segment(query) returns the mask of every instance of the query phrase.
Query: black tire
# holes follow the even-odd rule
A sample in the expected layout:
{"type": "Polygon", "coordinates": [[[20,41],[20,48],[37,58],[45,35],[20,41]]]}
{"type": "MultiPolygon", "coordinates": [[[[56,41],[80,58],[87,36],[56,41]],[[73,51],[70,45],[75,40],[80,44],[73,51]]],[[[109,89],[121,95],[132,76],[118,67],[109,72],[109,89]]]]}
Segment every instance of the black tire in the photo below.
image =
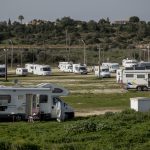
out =
{"type": "Polygon", "coordinates": [[[143,91],[148,91],[148,87],[146,86],[144,86],[143,89],[143,91]]]}
{"type": "Polygon", "coordinates": [[[142,91],[143,89],[143,87],[142,86],[138,86],[136,89],[138,90],[136,91],[142,91]]]}

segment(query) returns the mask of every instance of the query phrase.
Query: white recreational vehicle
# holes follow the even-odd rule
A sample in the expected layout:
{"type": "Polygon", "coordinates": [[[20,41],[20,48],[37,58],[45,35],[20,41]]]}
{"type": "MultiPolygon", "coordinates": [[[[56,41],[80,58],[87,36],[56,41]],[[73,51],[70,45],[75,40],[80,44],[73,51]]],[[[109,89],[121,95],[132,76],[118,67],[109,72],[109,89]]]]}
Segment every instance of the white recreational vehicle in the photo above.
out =
{"type": "Polygon", "coordinates": [[[137,66],[138,63],[137,60],[133,59],[130,59],[126,58],[128,59],[123,59],[122,62],[122,66],[126,68],[131,67],[137,66]]]}
{"type": "Polygon", "coordinates": [[[49,119],[58,119],[61,121],[74,117],[74,113],[73,109],[59,98],[61,96],[65,96],[69,93],[67,89],[58,86],[53,84],[45,83],[41,83],[43,84],[40,84],[35,87],[9,87],[1,86],[0,89],[0,118],[12,118],[12,114],[16,120],[23,120],[28,119],[28,116],[32,116],[34,115],[39,119],[44,119],[42,120],[49,119]]]}
{"type": "Polygon", "coordinates": [[[51,75],[51,69],[49,65],[45,65],[33,64],[25,64],[25,68],[28,69],[29,74],[30,73],[32,73],[36,75],[51,75]]]}
{"type": "Polygon", "coordinates": [[[59,67],[60,71],[67,72],[73,72],[73,62],[59,62],[58,69],[59,67]]]}
{"type": "Polygon", "coordinates": [[[38,75],[51,75],[51,69],[49,65],[40,65],[36,64],[35,66],[34,64],[33,74],[38,75]]]}
{"type": "Polygon", "coordinates": [[[87,74],[88,73],[86,65],[77,64],[73,64],[73,73],[83,74],[87,74]]]}
{"type": "Polygon", "coordinates": [[[27,69],[29,73],[33,73],[33,69],[34,67],[33,68],[34,64],[25,64],[25,68],[27,69]]]}
{"type": "Polygon", "coordinates": [[[0,65],[0,76],[3,77],[5,76],[5,68],[6,70],[5,64],[1,64],[3,65],[0,65]]]}
{"type": "Polygon", "coordinates": [[[28,74],[28,70],[25,68],[16,68],[16,75],[26,76],[28,74]]]}
{"type": "Polygon", "coordinates": [[[112,72],[116,72],[117,70],[118,68],[119,70],[119,64],[117,63],[102,63],[102,66],[108,66],[109,67],[109,71],[112,72]]]}
{"type": "Polygon", "coordinates": [[[133,68],[127,69],[121,69],[117,70],[117,74],[116,78],[118,83],[123,83],[125,86],[125,88],[130,89],[136,89],[140,91],[147,90],[148,90],[149,87],[150,89],[150,70],[139,68],[138,70],[138,66],[136,70],[136,67],[134,70],[133,68]]]}
{"type": "Polygon", "coordinates": [[[95,74],[95,76],[104,78],[107,77],[105,78],[110,77],[111,77],[111,72],[110,74],[109,67],[107,66],[100,66],[100,73],[99,70],[99,66],[95,66],[94,68],[95,74]]]}

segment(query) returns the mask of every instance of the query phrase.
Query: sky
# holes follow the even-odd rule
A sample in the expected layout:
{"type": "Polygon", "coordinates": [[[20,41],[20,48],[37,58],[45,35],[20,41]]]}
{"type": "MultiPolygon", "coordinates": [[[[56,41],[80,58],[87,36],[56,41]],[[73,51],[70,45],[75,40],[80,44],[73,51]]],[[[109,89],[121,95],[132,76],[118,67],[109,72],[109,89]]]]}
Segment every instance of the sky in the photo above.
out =
{"type": "Polygon", "coordinates": [[[87,21],[92,20],[98,21],[103,18],[107,18],[108,17],[112,22],[118,20],[127,20],[132,16],[137,16],[142,20],[146,21],[150,21],[150,0],[0,0],[0,21],[8,20],[9,18],[13,21],[17,20],[17,19],[19,15],[23,15],[25,17],[24,18],[23,22],[28,22],[34,19],[38,19],[45,20],[54,21],[59,18],[60,19],[64,17],[64,16],[69,17],[70,17],[75,20],[87,21]]]}

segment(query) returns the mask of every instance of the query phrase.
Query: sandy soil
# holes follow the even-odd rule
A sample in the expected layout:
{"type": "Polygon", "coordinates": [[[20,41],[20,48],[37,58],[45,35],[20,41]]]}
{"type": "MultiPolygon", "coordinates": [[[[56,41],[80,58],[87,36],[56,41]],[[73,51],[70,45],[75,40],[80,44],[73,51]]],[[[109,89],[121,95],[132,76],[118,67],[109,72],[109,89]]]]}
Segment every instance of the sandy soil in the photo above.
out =
{"type": "Polygon", "coordinates": [[[107,112],[113,112],[113,113],[117,112],[121,112],[123,110],[117,109],[105,109],[101,110],[87,110],[89,111],[85,110],[81,111],[76,111],[75,114],[76,117],[80,117],[78,116],[83,117],[95,115],[101,115],[106,113],[107,112]]]}

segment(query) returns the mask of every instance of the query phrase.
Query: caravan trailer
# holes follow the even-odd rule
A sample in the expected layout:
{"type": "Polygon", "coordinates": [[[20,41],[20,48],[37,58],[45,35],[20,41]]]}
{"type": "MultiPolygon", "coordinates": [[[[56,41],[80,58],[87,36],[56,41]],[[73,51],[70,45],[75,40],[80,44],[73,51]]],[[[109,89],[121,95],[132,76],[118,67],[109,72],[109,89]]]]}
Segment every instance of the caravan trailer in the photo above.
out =
{"type": "Polygon", "coordinates": [[[5,64],[1,64],[3,65],[0,65],[0,76],[3,77],[5,76],[5,68],[6,70],[5,64]]]}
{"type": "Polygon", "coordinates": [[[28,74],[28,70],[25,68],[16,68],[16,75],[26,76],[28,74]]]}
{"type": "Polygon", "coordinates": [[[117,71],[118,68],[119,70],[119,63],[102,63],[102,66],[108,66],[109,67],[109,71],[112,73],[117,71]]]}
{"type": "Polygon", "coordinates": [[[150,87],[150,70],[149,70],[142,68],[129,68],[131,69],[127,68],[129,69],[123,69],[117,70],[117,77],[116,75],[117,82],[123,83],[125,86],[125,88],[130,89],[136,89],[140,91],[148,90],[150,87]]]}
{"type": "Polygon", "coordinates": [[[69,92],[68,91],[67,89],[58,86],[53,84],[47,83],[43,83],[33,87],[12,87],[0,86],[0,119],[4,118],[11,119],[13,114],[13,117],[17,120],[23,120],[28,119],[28,116],[32,116],[34,115],[38,118],[42,120],[51,119],[58,119],[61,121],[74,117],[74,110],[67,104],[62,100],[58,97],[63,96],[67,96],[69,92]]]}
{"type": "Polygon", "coordinates": [[[88,73],[86,65],[77,64],[73,64],[73,72],[79,74],[87,74],[88,73]]]}

